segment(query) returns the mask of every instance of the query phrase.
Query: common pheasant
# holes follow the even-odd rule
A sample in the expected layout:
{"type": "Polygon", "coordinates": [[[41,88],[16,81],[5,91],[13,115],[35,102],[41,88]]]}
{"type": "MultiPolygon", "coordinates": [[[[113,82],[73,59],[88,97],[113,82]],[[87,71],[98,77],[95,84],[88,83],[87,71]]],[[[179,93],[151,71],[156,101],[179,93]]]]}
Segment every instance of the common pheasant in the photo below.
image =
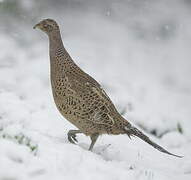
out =
{"type": "Polygon", "coordinates": [[[49,38],[49,48],[51,72],[50,74],[51,80],[52,91],[55,103],[60,113],[69,121],[79,129],[77,130],[70,130],[68,133],[68,140],[72,143],[77,143],[76,134],[81,133],[91,137],[91,143],[89,149],[91,151],[99,135],[106,134],[110,134],[114,135],[125,134],[129,136],[136,136],[140,138],[158,150],[164,153],[178,157],[182,157],[171,153],[166,150],[162,147],[152,141],[149,137],[144,134],[121,116],[108,96],[97,81],[90,76],[77,66],[66,50],[63,44],[58,24],[54,20],[50,19],[44,19],[34,26],[34,28],[38,28],[47,34],[49,38]]]}

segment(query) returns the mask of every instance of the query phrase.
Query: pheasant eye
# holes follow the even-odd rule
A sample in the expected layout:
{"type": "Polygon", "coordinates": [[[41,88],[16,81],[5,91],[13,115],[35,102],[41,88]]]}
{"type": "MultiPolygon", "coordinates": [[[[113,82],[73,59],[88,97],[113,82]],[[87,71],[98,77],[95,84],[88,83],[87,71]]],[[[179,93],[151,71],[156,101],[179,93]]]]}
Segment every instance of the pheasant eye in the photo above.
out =
{"type": "Polygon", "coordinates": [[[49,26],[46,24],[44,24],[43,27],[46,28],[49,26]]]}

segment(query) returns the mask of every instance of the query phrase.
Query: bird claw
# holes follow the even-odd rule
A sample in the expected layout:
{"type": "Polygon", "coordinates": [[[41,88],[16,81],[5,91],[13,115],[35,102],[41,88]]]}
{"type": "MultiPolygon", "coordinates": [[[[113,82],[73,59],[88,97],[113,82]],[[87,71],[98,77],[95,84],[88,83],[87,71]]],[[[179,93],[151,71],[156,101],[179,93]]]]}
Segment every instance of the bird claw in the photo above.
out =
{"type": "Polygon", "coordinates": [[[78,139],[77,141],[76,136],[77,135],[68,133],[68,138],[69,142],[74,144],[78,143],[78,139]]]}

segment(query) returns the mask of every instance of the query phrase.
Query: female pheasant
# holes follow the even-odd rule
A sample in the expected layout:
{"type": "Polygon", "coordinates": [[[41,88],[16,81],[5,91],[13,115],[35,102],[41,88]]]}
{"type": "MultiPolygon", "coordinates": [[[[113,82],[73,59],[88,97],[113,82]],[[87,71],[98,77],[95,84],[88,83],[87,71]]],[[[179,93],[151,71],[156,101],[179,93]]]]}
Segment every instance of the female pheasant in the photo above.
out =
{"type": "Polygon", "coordinates": [[[57,107],[61,114],[69,121],[79,129],[77,130],[70,130],[68,133],[68,140],[72,143],[77,142],[76,135],[78,133],[83,133],[91,138],[91,143],[89,149],[91,151],[99,135],[106,134],[111,134],[115,135],[122,134],[126,134],[130,137],[132,136],[136,136],[140,138],[158,150],[164,153],[178,157],[182,157],[171,153],[166,150],[152,141],[138,129],[132,125],[119,114],[114,105],[110,99],[97,81],[87,74],[76,65],[64,47],[61,36],[58,24],[54,20],[50,19],[45,19],[40,22],[33,27],[38,28],[47,34],[49,38],[49,52],[50,56],[51,76],[51,83],[54,100],[57,107]]]}

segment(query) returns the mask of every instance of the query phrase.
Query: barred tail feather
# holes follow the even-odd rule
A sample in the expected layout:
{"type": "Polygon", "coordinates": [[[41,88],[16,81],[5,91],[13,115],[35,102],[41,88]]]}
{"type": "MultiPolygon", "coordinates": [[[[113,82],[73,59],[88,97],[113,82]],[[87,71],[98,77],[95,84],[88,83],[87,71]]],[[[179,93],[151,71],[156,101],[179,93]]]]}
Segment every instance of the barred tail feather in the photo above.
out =
{"type": "Polygon", "coordinates": [[[179,156],[169,152],[162,147],[157,144],[151,140],[150,139],[149,137],[144,134],[139,130],[135,127],[132,126],[128,127],[130,126],[126,127],[124,128],[126,129],[124,129],[126,133],[129,137],[132,136],[136,136],[138,137],[152,146],[156,149],[164,153],[177,157],[181,158],[184,156],[179,156]]]}

